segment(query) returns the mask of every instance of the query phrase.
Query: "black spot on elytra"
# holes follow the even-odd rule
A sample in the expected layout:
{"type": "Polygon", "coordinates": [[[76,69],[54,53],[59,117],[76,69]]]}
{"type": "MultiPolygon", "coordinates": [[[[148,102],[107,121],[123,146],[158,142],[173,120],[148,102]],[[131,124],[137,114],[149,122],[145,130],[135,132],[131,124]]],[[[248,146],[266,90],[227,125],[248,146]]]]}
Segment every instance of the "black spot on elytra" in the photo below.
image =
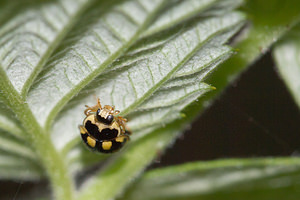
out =
{"type": "Polygon", "coordinates": [[[98,129],[98,126],[94,124],[89,120],[85,123],[85,127],[89,134],[90,135],[95,138],[97,139],[98,136],[99,138],[100,133],[98,129]]]}
{"type": "Polygon", "coordinates": [[[118,135],[118,131],[119,130],[106,128],[102,130],[101,133],[101,137],[102,139],[100,140],[110,140],[116,138],[118,135]]]}
{"type": "Polygon", "coordinates": [[[95,124],[93,124],[89,119],[85,124],[85,128],[86,128],[89,134],[90,135],[94,138],[99,141],[106,140],[110,140],[116,138],[118,135],[118,130],[116,129],[112,129],[106,128],[101,130],[103,131],[99,132],[98,126],[95,124]]]}

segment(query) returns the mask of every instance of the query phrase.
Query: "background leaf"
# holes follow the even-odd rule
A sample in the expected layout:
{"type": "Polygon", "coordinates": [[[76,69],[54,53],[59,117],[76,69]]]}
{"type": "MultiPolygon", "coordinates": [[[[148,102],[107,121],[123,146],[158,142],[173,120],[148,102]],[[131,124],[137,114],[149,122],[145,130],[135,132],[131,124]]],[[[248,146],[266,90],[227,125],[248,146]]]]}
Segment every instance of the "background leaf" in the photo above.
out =
{"type": "Polygon", "coordinates": [[[300,70],[299,55],[300,41],[298,37],[299,33],[299,26],[297,26],[279,43],[276,45],[273,52],[278,69],[279,72],[282,78],[285,82],[291,93],[294,98],[294,99],[297,104],[299,108],[300,106],[300,83],[299,79],[300,75],[300,70]]]}
{"type": "Polygon", "coordinates": [[[136,182],[132,188],[126,192],[122,199],[177,199],[233,199],[237,198],[250,199],[256,198],[263,199],[297,199],[298,195],[299,181],[299,158],[267,158],[265,159],[233,159],[219,160],[207,162],[199,162],[191,163],[149,171],[142,178],[136,182]]]}

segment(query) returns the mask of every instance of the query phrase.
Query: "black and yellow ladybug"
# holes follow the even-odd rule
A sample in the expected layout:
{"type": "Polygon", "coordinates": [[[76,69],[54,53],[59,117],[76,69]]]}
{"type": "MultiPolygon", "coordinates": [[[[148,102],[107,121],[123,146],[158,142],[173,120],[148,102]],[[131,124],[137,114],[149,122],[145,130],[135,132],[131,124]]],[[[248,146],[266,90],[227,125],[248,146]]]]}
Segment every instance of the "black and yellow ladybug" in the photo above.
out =
{"type": "Polygon", "coordinates": [[[112,153],[117,151],[122,148],[129,139],[130,132],[126,128],[126,124],[127,120],[120,116],[116,116],[121,112],[114,109],[114,106],[106,105],[102,108],[100,103],[100,99],[98,97],[96,106],[90,107],[86,105],[87,109],[83,112],[86,116],[83,122],[83,125],[80,125],[79,127],[82,139],[89,148],[96,151],[104,153],[112,153]]]}

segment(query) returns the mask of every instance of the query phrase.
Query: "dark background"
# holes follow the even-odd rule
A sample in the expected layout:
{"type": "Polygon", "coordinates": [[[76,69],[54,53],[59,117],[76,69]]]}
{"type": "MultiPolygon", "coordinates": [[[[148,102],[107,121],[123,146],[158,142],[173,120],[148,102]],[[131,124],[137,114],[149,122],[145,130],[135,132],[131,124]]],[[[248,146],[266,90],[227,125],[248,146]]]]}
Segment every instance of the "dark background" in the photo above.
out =
{"type": "MultiPolygon", "coordinates": [[[[300,149],[300,114],[298,109],[282,81],[277,74],[270,52],[250,67],[230,86],[225,91],[192,125],[192,128],[185,133],[183,137],[179,138],[174,145],[165,152],[150,168],[154,168],[200,160],[209,160],[221,158],[244,157],[244,158],[266,156],[297,156],[300,149]]],[[[46,182],[38,183],[34,183],[7,181],[0,181],[0,200],[12,199],[16,200],[25,193],[35,196],[46,195],[50,192],[46,182]]]]}
{"type": "Polygon", "coordinates": [[[251,66],[231,85],[222,94],[192,125],[191,130],[187,131],[182,138],[178,139],[173,147],[166,152],[157,163],[153,164],[154,168],[193,161],[217,159],[218,158],[225,158],[275,156],[297,156],[300,149],[300,115],[299,110],[289,93],[285,85],[277,73],[271,54],[268,53],[251,66]]]}

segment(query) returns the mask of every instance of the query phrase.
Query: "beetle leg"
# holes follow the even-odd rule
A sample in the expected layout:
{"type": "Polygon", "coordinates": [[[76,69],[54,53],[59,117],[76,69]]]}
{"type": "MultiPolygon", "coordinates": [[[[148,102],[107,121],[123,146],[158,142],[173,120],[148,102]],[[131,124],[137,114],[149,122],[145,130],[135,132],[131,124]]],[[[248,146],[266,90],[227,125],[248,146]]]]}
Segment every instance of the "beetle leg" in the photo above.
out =
{"type": "Polygon", "coordinates": [[[96,105],[91,107],[86,105],[84,106],[88,108],[84,110],[84,114],[87,116],[91,115],[90,114],[90,112],[95,112],[99,109],[102,109],[101,102],[100,104],[100,100],[101,99],[97,98],[97,104],[96,105]]]}
{"type": "Polygon", "coordinates": [[[102,109],[101,103],[100,102],[100,98],[98,96],[97,100],[97,104],[98,108],[102,109]]]}
{"type": "Polygon", "coordinates": [[[119,125],[120,125],[122,132],[122,134],[130,135],[131,134],[131,130],[130,132],[129,129],[126,125],[127,119],[120,116],[119,116],[115,118],[117,119],[116,120],[119,125]]]}

